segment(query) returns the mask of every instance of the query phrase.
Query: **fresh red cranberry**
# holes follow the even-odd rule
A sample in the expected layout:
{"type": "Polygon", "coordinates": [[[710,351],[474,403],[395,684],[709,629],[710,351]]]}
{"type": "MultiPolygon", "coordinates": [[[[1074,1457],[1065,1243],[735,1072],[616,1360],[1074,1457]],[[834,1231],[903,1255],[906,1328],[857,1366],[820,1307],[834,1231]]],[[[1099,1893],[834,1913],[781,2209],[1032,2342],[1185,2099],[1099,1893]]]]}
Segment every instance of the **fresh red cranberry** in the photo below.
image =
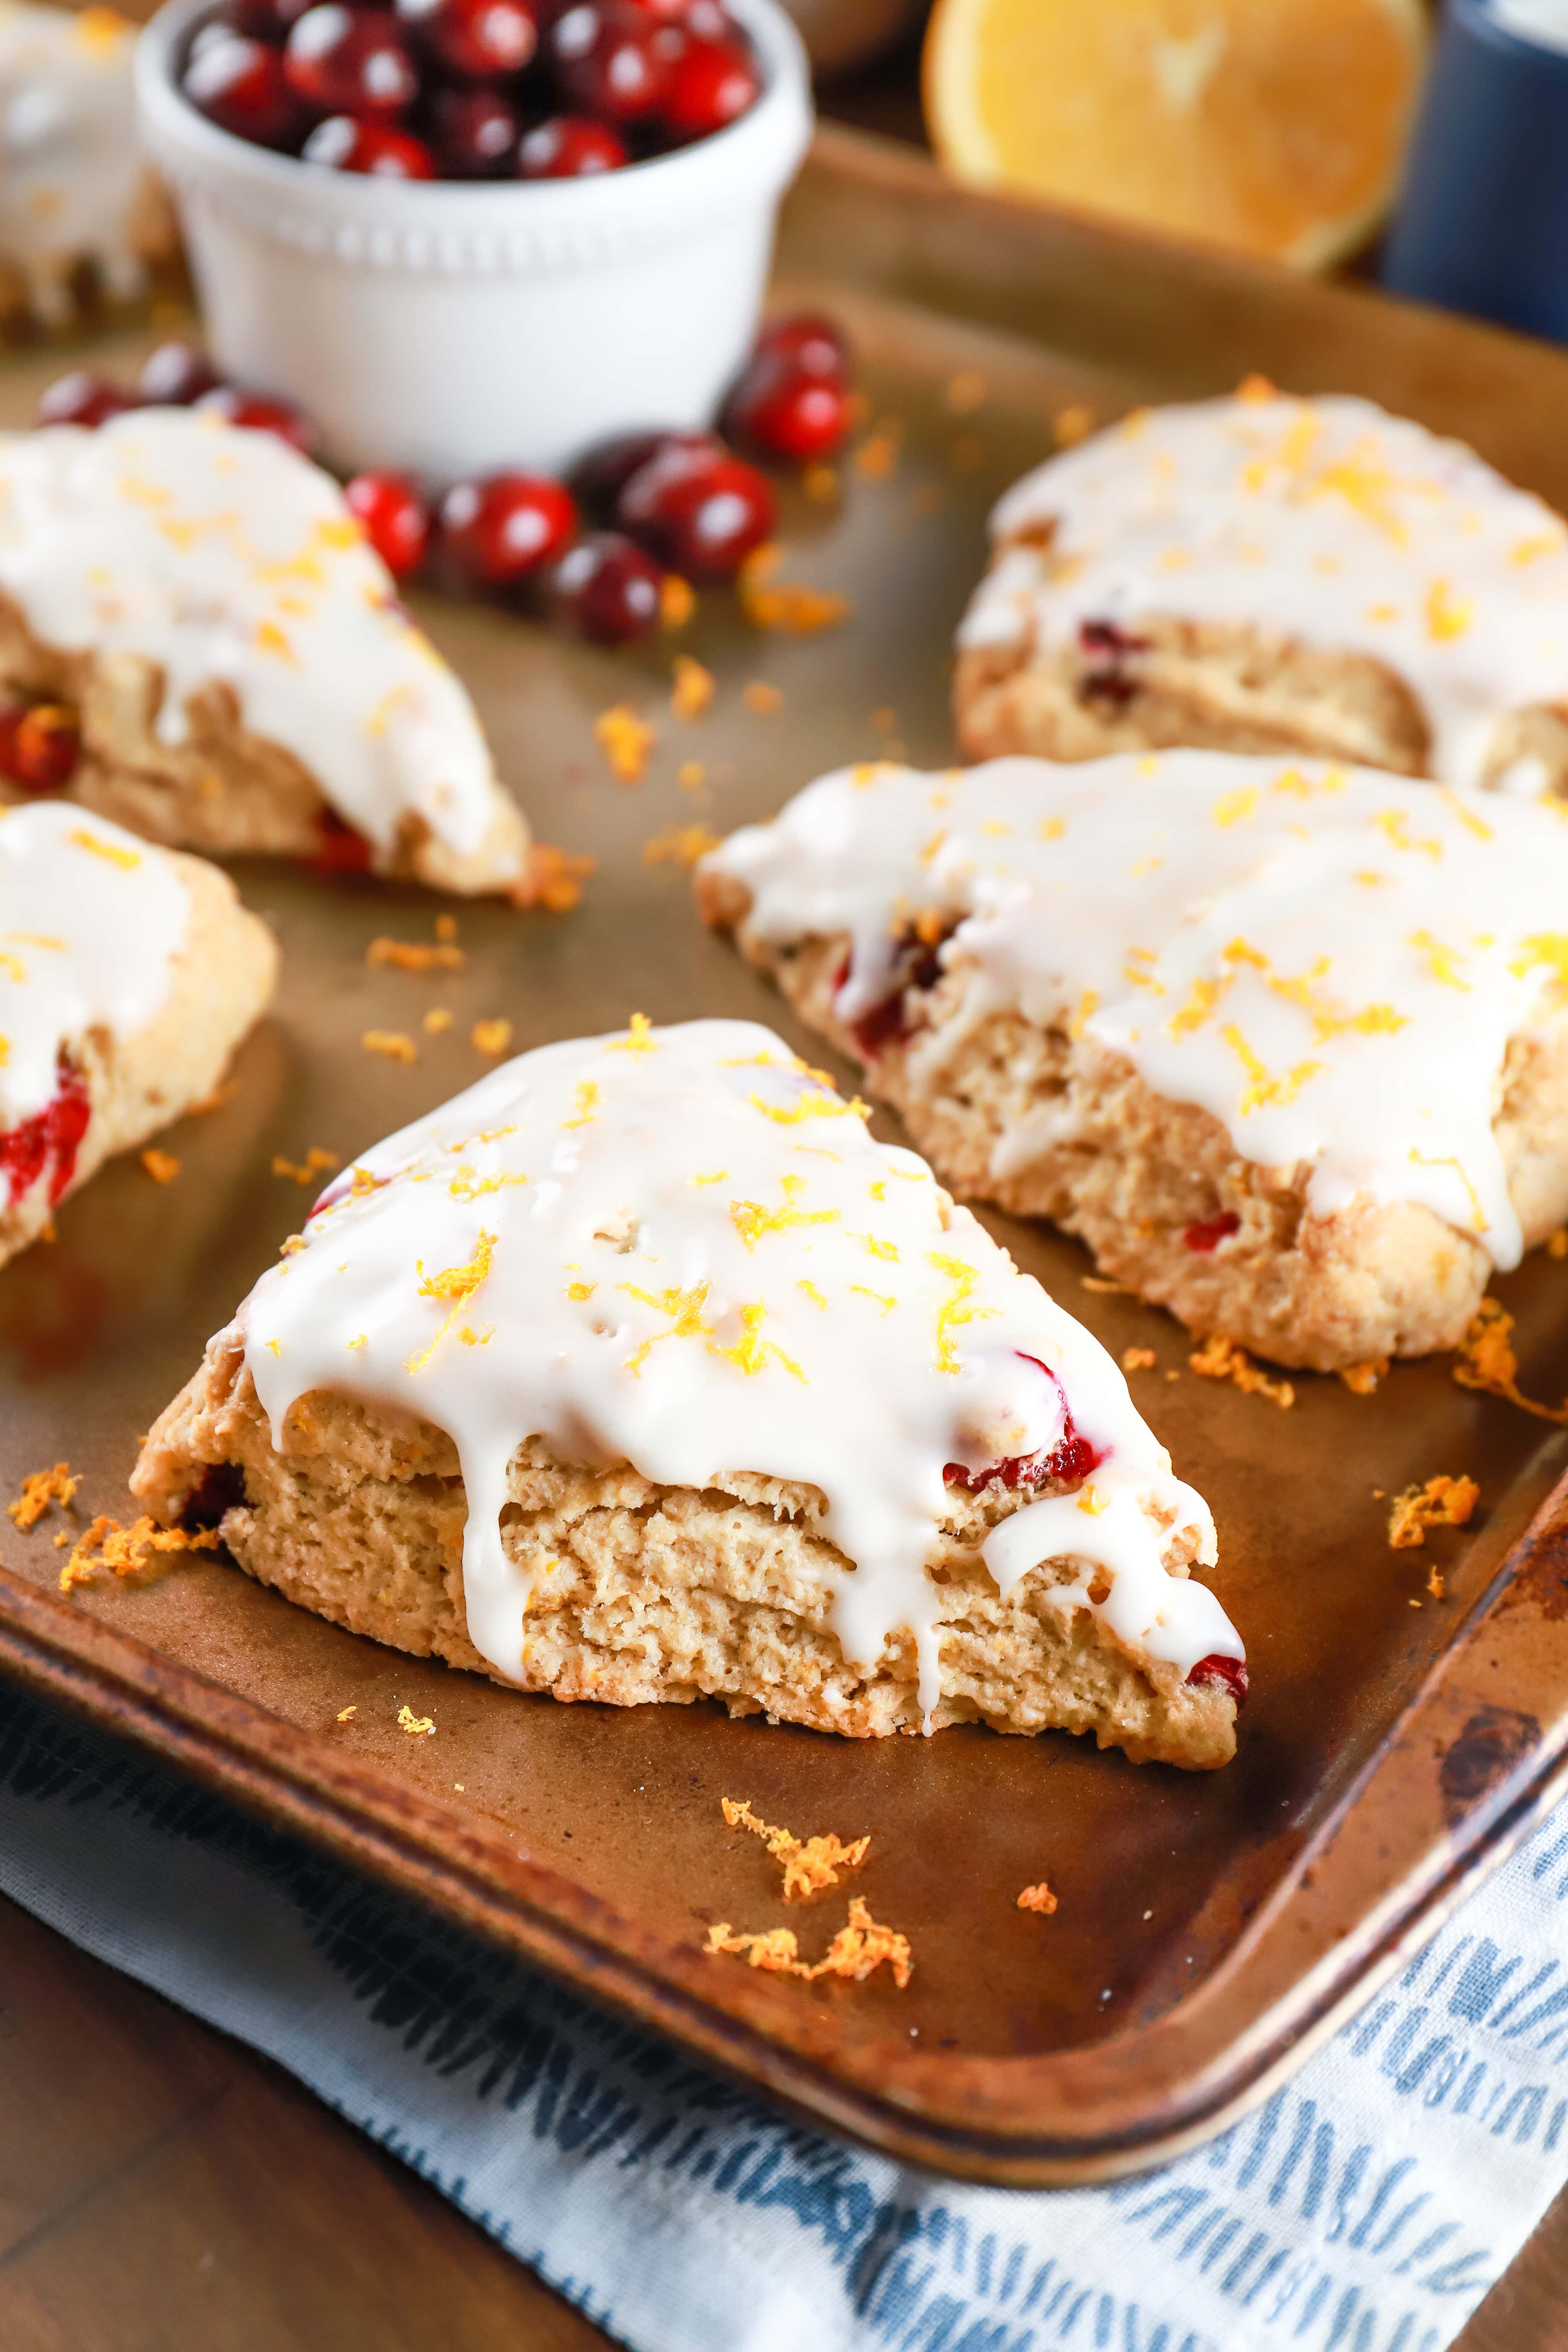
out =
{"type": "Polygon", "coordinates": [[[472,80],[504,79],[521,71],[533,57],[539,42],[537,16],[531,0],[395,0],[396,16],[442,71],[472,80]]]}
{"type": "Polygon", "coordinates": [[[1209,1254],[1215,1251],[1221,1241],[1240,1230],[1241,1219],[1236,1212],[1222,1212],[1205,1220],[1196,1222],[1187,1228],[1183,1236],[1184,1246],[1196,1254],[1209,1254]]]}
{"type": "Polygon", "coordinates": [[[584,117],[569,115],[552,117],[525,132],[518,148],[517,173],[524,180],[586,175],[618,169],[629,162],[628,150],[616,131],[607,125],[584,117]]]}
{"type": "Polygon", "coordinates": [[[595,644],[616,646],[647,638],[658,625],[660,604],[661,572],[647,554],[622,533],[609,531],[589,534],[571,548],[556,566],[552,583],[552,601],[556,620],[595,644]]]}
{"type": "Polygon", "coordinates": [[[550,51],[559,82],[575,106],[586,113],[617,122],[635,121],[656,111],[664,99],[670,81],[670,64],[664,27],[631,0],[578,0],[556,20],[550,36],[550,51]]]}
{"type": "Polygon", "coordinates": [[[617,505],[617,520],[669,566],[690,579],[721,579],[732,576],[747,555],[769,538],[776,523],[776,502],[770,484],[753,467],[723,452],[716,456],[695,436],[696,446],[672,440],[633,474],[624,486],[617,505]]]}
{"type": "Polygon", "coordinates": [[[827,456],[842,441],[849,422],[848,394],[840,381],[810,372],[795,357],[784,352],[762,350],[752,356],[731,396],[725,413],[726,426],[734,436],[775,457],[801,464],[827,456]]]}
{"type": "Polygon", "coordinates": [[[36,420],[40,426],[69,424],[93,428],[136,405],[132,396],[115,383],[85,370],[76,370],[54,381],[40,397],[36,420]]]}
{"type": "Polygon", "coordinates": [[[1245,1659],[1212,1653],[1197,1662],[1188,1674],[1186,1682],[1189,1686],[1218,1685],[1229,1690],[1238,1712],[1245,1704],[1248,1694],[1248,1675],[1245,1659]]]}
{"type": "Polygon", "coordinates": [[[402,579],[417,571],[427,551],[431,526],[429,509],[415,485],[405,476],[389,473],[363,473],[351,479],[344,490],[345,500],[373,546],[395,578],[402,579]]]}
{"type": "Polygon", "coordinates": [[[324,168],[357,174],[409,180],[428,180],[437,177],[435,158],[425,142],[387,123],[360,121],[345,114],[327,117],[310,133],[301,150],[302,160],[324,168]]]}
{"type": "Polygon", "coordinates": [[[404,30],[384,7],[340,5],[340,0],[318,0],[291,28],[283,55],[284,69],[291,88],[304,103],[323,112],[389,120],[404,112],[418,93],[418,79],[404,30]]]}
{"type": "Polygon", "coordinates": [[[319,872],[330,875],[362,875],[371,871],[371,848],[365,837],[330,810],[323,810],[320,822],[317,846],[311,862],[319,872]]]}
{"type": "Polygon", "coordinates": [[[312,0],[226,0],[225,14],[229,23],[237,30],[256,39],[276,46],[282,45],[292,26],[312,4],[312,0]]]}
{"type": "Polygon", "coordinates": [[[1101,619],[1088,619],[1079,624],[1079,645],[1086,667],[1076,686],[1078,698],[1086,702],[1102,701],[1113,709],[1123,708],[1138,691],[1138,681],[1129,667],[1138,655],[1149,650],[1150,641],[1123,630],[1117,623],[1101,619]]]}
{"type": "Polygon", "coordinates": [[[196,109],[221,128],[253,143],[277,148],[288,146],[298,137],[302,111],[279,53],[265,44],[220,26],[210,26],[193,47],[181,82],[183,93],[196,109]]]}
{"type": "Polygon", "coordinates": [[[793,313],[765,322],[757,338],[756,352],[791,358],[805,373],[831,381],[847,382],[852,372],[852,358],[847,342],[836,323],[821,313],[793,313]]]}
{"type": "Polygon", "coordinates": [[[500,473],[481,481],[462,481],[448,490],[439,509],[443,541],[461,571],[487,587],[502,587],[519,581],[558,554],[569,544],[576,527],[575,507],[568,491],[552,479],[518,473],[500,473]]]}
{"type": "Polygon", "coordinates": [[[58,1066],[57,1093],[45,1109],[0,1135],[0,1171],[7,1183],[9,1202],[15,1203],[29,1192],[41,1178],[47,1177],[48,1203],[52,1206],[58,1202],[74,1173],[79,1148],[90,1119],[90,1101],[83,1076],[62,1055],[58,1066]]]}
{"type": "Polygon", "coordinates": [[[689,38],[671,65],[668,82],[659,110],[664,123],[676,141],[688,142],[713,134],[739,118],[752,106],[761,91],[760,77],[749,55],[739,44],[689,38]]]}
{"type": "Polygon", "coordinates": [[[724,445],[712,435],[654,430],[621,434],[592,446],[573,470],[569,484],[581,505],[590,513],[607,521],[615,521],[621,494],[632,476],[655,457],[672,447],[706,451],[714,460],[725,455],[724,445]]]}
{"type": "Polygon", "coordinates": [[[188,406],[204,394],[220,385],[223,379],[206,354],[195,346],[182,341],[169,341],[157,347],[143,364],[138,381],[139,402],[145,404],[188,406]]]}
{"type": "Polygon", "coordinates": [[[510,174],[514,168],[521,124],[516,109],[497,91],[480,89],[441,89],[432,98],[428,128],[442,178],[477,180],[510,174]]]}
{"type": "Polygon", "coordinates": [[[199,411],[221,415],[234,426],[272,432],[304,455],[312,455],[317,440],[314,425],[297,406],[286,401],[224,384],[203,395],[195,404],[199,411]]]}
{"type": "Polygon", "coordinates": [[[30,706],[16,705],[0,711],[0,775],[28,792],[49,793],[63,788],[76,770],[80,753],[80,728],[76,713],[63,706],[45,703],[30,706]]]}

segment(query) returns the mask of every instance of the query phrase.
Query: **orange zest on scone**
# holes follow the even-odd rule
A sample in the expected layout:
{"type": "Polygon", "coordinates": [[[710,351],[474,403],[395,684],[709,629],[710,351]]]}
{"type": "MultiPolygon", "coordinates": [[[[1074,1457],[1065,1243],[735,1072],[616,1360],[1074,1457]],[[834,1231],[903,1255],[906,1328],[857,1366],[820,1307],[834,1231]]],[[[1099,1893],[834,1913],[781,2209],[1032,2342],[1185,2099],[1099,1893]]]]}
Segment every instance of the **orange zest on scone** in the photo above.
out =
{"type": "MultiPolygon", "coordinates": [[[[212,1092],[237,1045],[271,997],[279,958],[270,930],[242,908],[227,877],[200,860],[149,847],[112,824],[51,800],[0,815],[0,1263],[48,1230],[53,1210],[110,1155],[143,1147],[145,1139],[212,1092]]],[[[178,1160],[154,1152],[149,1172],[178,1173],[178,1160]]]]}
{"type": "Polygon", "coordinates": [[[1568,1208],[1568,826],[1554,803],[1427,785],[1331,764],[1179,750],[1066,766],[1021,758],[927,776],[882,765],[840,770],[799,793],[772,824],[741,830],[695,869],[700,908],[773,974],[800,1017],[852,1055],[954,1190],[1058,1223],[1088,1242],[1107,1276],[1173,1311],[1205,1341],[1192,1368],[1288,1404],[1288,1391],[1250,1357],[1366,1378],[1381,1360],[1458,1347],[1491,1277],[1555,1231],[1568,1208]]]}
{"type": "MultiPolygon", "coordinates": [[[[860,1112],[763,1027],[720,1020],[660,1029],[636,1014],[625,1032],[523,1054],[339,1175],[144,1443],[132,1491],[165,1525],[218,1528],[242,1569],[353,1630],[563,1699],[633,1704],[700,1698],[858,1738],[975,1720],[1020,1734],[1065,1727],[1144,1757],[1205,1769],[1228,1760],[1246,1679],[1242,1643],[1212,1591],[1189,1571],[1215,1562],[1213,1519],[1138,1414],[1115,1361],[937,1187],[923,1161],[873,1139],[860,1112]]],[[[725,1816],[761,1837],[802,1893],[858,1863],[863,1845],[793,1838],[731,1800],[725,1816]]]]}

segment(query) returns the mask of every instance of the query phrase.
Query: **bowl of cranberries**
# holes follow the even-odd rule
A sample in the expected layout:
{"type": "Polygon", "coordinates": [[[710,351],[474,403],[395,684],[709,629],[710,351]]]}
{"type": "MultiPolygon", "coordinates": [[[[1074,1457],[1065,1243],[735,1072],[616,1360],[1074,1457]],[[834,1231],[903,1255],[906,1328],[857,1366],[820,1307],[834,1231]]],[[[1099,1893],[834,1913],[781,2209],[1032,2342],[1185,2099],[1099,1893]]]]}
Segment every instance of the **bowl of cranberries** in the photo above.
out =
{"type": "Polygon", "coordinates": [[[802,158],[811,125],[808,76],[799,38],[777,0],[170,0],[141,37],[136,79],[144,143],[174,191],[214,359],[226,377],[290,400],[314,418],[325,456],[346,469],[394,467],[447,480],[510,465],[559,474],[588,446],[658,417],[677,431],[706,428],[751,347],[763,292],[778,202],[802,158]]]}

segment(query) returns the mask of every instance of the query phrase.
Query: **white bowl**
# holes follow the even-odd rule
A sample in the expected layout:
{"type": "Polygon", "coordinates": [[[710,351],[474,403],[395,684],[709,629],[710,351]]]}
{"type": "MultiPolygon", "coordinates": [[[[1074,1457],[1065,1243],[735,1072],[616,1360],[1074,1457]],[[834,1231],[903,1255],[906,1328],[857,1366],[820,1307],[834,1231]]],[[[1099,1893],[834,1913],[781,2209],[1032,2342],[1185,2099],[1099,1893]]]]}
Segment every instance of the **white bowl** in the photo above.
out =
{"type": "Polygon", "coordinates": [[[731,0],[760,58],[765,87],[752,110],[723,131],[689,147],[605,174],[534,183],[413,183],[335,173],[248,143],[211,124],[181,94],[174,73],[193,26],[210,11],[211,0],[170,0],[140,37],[135,74],[144,146],[173,188],[215,362],[236,382],[296,400],[321,428],[325,455],[342,467],[402,467],[439,481],[508,466],[558,472],[596,439],[642,426],[706,425],[752,342],[764,289],[777,205],[804,153],[812,129],[808,74],[800,37],[775,0],[731,0]]]}

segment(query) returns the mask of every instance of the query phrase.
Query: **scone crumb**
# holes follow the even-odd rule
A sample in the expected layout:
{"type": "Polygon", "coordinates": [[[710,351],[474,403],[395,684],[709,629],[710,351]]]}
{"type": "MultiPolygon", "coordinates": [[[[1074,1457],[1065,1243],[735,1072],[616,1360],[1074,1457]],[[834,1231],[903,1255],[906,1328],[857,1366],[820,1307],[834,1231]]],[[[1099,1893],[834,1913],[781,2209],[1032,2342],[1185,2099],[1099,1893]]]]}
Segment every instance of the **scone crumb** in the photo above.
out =
{"type": "Polygon", "coordinates": [[[397,1718],[397,1727],[406,1735],[412,1737],[436,1736],[436,1727],[433,1717],[416,1717],[409,1706],[405,1703],[400,1707],[397,1718]]]}
{"type": "Polygon", "coordinates": [[[405,1065],[410,1065],[417,1061],[417,1048],[414,1042],[405,1033],[368,1029],[362,1034],[360,1042],[363,1051],[405,1065]]]}
{"type": "Polygon", "coordinates": [[[900,1990],[907,1986],[914,1965],[908,1937],[873,1919],[862,1896],[850,1897],[847,1923],[837,1931],[826,1955],[814,1965],[801,1961],[795,1932],[783,1927],[753,1934],[733,1933],[726,1921],[710,1927],[704,1949],[710,1955],[727,1953],[745,1958],[750,1966],[768,1972],[788,1974],[810,1981],[830,1975],[861,1982],[886,1962],[900,1990]]]}
{"type": "Polygon", "coordinates": [[[176,1180],[182,1171],[179,1158],[150,1146],[141,1152],[140,1157],[142,1167],[153,1181],[161,1185],[168,1185],[176,1180]]]}
{"type": "Polygon", "coordinates": [[[594,723],[594,734],[616,781],[628,786],[641,783],[646,773],[648,758],[657,740],[656,730],[626,702],[612,705],[598,715],[594,723]]]}
{"type": "Polygon", "coordinates": [[[1338,1377],[1353,1394],[1363,1395],[1373,1393],[1389,1370],[1389,1360],[1384,1356],[1340,1369],[1338,1377]]]}
{"type": "Polygon", "coordinates": [[[1016,1898],[1016,1908],[1047,1916],[1056,1913],[1058,1906],[1058,1897],[1044,1880],[1022,1889],[1016,1898]]]}
{"type": "Polygon", "coordinates": [[[367,945],[365,961],[371,968],[393,967],[410,973],[422,974],[436,970],[461,971],[468,960],[462,949],[444,940],[434,942],[401,940],[386,935],[379,935],[367,945]]]}
{"type": "Polygon", "coordinates": [[[752,1811],[749,1801],[721,1800],[724,1819],[730,1827],[742,1826],[763,1839],[769,1853],[784,1864],[784,1893],[786,1899],[806,1896],[837,1882],[839,1870],[858,1867],[869,1847],[869,1833],[846,1845],[834,1832],[802,1841],[786,1829],[767,1824],[752,1811]]]}
{"type": "Polygon", "coordinates": [[[675,717],[685,719],[696,719],[703,714],[712,702],[716,689],[716,682],[712,674],[704,665],[689,655],[677,654],[674,659],[670,710],[675,717]]]}
{"type": "Polygon", "coordinates": [[[470,1043],[475,1050],[488,1055],[496,1056],[507,1052],[512,1039],[512,1024],[503,1016],[476,1021],[470,1034],[470,1043]]]}
{"type": "Polygon", "coordinates": [[[215,1548],[221,1540],[218,1528],[190,1531],[180,1528],[159,1528],[149,1516],[142,1516],[128,1529],[107,1515],[99,1515],[73,1548],[60,1575],[58,1588],[66,1595],[79,1586],[94,1582],[104,1570],[124,1579],[150,1567],[154,1555],[215,1548]]]}
{"type": "Polygon", "coordinates": [[[1215,1333],[1205,1342],[1202,1349],[1189,1356],[1189,1367],[1202,1377],[1231,1381],[1242,1392],[1264,1395],[1282,1409],[1289,1409],[1295,1402],[1294,1386],[1288,1381],[1273,1381],[1225,1333],[1215,1333]]]}
{"type": "Polygon", "coordinates": [[[1496,1394],[1536,1417],[1558,1423],[1568,1423],[1568,1401],[1555,1408],[1525,1397],[1517,1386],[1518,1360],[1510,1337],[1515,1319],[1495,1298],[1483,1297],[1462,1343],[1452,1374],[1456,1382],[1466,1389],[1496,1394]]]}
{"type": "Polygon", "coordinates": [[[553,914],[570,911],[582,902],[582,880],[594,872],[595,862],[592,856],[566,852],[552,845],[533,841],[527,850],[523,875],[509,893],[513,904],[522,908],[541,907],[553,914]]]}
{"type": "Polygon", "coordinates": [[[1442,1526],[1462,1527],[1468,1523],[1479,1495],[1475,1479],[1438,1475],[1427,1480],[1424,1486],[1412,1486],[1394,1498],[1389,1522],[1388,1543],[1395,1549],[1424,1548],[1427,1528],[1442,1526]]]}
{"type": "Polygon", "coordinates": [[[19,1495],[7,1507],[7,1515],[20,1531],[29,1531],[54,1503],[68,1507],[79,1488],[79,1479],[71,1474],[68,1462],[60,1460],[48,1469],[26,1475],[19,1495]]]}
{"type": "Polygon", "coordinates": [[[643,862],[649,866],[669,862],[688,871],[703,856],[720,845],[720,836],[703,824],[695,823],[687,825],[668,824],[644,845],[643,862]]]}
{"type": "Polygon", "coordinates": [[[339,1156],[321,1147],[309,1147],[304,1161],[296,1164],[283,1155],[275,1155],[271,1164],[274,1177],[292,1181],[303,1187],[308,1185],[319,1175],[335,1171],[341,1164],[339,1156]]]}
{"type": "Polygon", "coordinates": [[[345,1723],[352,1719],[357,1713],[357,1705],[351,1704],[337,1713],[336,1720],[340,1723],[345,1723]]]}
{"type": "Polygon", "coordinates": [[[425,1034],[437,1035],[444,1034],[454,1025],[454,1016],[449,1008],[442,1006],[430,1008],[425,1014],[421,1024],[425,1034]]]}
{"type": "Polygon", "coordinates": [[[1131,1346],[1124,1349],[1121,1360],[1122,1370],[1127,1373],[1152,1368],[1156,1361],[1155,1350],[1147,1347],[1131,1346]]]}

